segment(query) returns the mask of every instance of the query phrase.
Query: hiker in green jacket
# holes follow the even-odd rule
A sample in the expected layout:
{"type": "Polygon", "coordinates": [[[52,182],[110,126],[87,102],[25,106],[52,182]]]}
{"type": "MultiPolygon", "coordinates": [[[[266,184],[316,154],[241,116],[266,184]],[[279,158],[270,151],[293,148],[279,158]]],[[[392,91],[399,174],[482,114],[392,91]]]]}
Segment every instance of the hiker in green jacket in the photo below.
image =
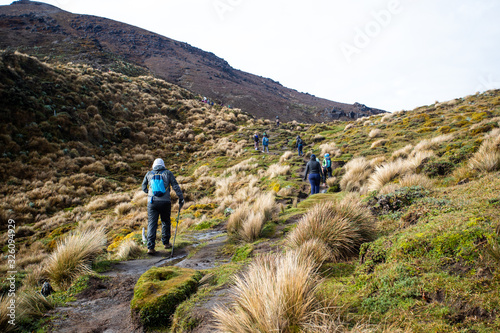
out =
{"type": "Polygon", "coordinates": [[[153,164],[153,170],[148,172],[145,176],[142,185],[142,190],[148,194],[147,213],[148,211],[148,225],[147,240],[148,254],[155,254],[155,250],[156,236],[158,224],[158,219],[161,215],[162,229],[162,237],[161,239],[165,249],[171,248],[170,240],[171,234],[171,223],[170,221],[171,209],[170,186],[174,189],[179,199],[179,211],[184,204],[184,199],[182,191],[172,172],[166,169],[163,159],[157,158],[153,164]]]}
{"type": "Polygon", "coordinates": [[[332,177],[332,169],[330,155],[331,154],[327,153],[324,156],[323,163],[322,161],[323,177],[323,182],[325,186],[327,177],[332,177]]]}

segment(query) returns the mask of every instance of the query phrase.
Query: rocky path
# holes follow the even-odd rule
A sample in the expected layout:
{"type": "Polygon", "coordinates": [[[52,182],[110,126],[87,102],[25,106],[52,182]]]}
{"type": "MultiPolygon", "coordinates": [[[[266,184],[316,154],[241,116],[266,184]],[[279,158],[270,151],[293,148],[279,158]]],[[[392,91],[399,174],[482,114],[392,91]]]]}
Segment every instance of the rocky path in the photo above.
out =
{"type": "Polygon", "coordinates": [[[92,276],[89,281],[89,287],[77,296],[77,300],[70,303],[65,307],[56,308],[48,315],[56,317],[50,324],[50,331],[65,333],[74,332],[91,333],[104,332],[108,333],[143,332],[143,328],[134,323],[131,319],[130,310],[130,302],[133,297],[133,289],[139,277],[151,267],[174,265],[200,270],[212,268],[230,260],[219,254],[219,250],[225,243],[228,238],[219,231],[210,231],[189,235],[195,243],[190,256],[185,250],[175,250],[174,257],[170,257],[170,251],[164,250],[146,259],[132,260],[121,262],[114,265],[111,270],[103,274],[110,277],[103,280],[92,276]]]}

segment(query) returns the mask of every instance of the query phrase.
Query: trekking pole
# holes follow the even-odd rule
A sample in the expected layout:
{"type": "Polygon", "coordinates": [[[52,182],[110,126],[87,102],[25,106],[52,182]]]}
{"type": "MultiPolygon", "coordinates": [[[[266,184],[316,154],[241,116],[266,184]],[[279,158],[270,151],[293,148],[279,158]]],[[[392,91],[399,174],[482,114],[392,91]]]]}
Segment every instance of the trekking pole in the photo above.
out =
{"type": "Polygon", "coordinates": [[[179,222],[180,213],[181,207],[179,206],[178,216],[177,217],[176,222],[176,226],[175,230],[173,243],[172,248],[171,256],[172,258],[174,253],[175,239],[176,239],[177,229],[179,222]]]}

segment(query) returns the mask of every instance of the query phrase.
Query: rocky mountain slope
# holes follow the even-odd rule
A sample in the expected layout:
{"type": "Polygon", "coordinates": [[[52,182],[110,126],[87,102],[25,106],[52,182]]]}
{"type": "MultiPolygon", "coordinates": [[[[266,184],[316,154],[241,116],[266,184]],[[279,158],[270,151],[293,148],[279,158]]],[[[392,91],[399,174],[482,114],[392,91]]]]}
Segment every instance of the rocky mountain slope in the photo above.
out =
{"type": "Polygon", "coordinates": [[[95,68],[110,69],[129,75],[152,73],[158,77],[221,103],[239,108],[257,117],[272,119],[278,116],[284,121],[315,122],[330,121],[336,119],[352,119],[384,112],[358,103],[354,105],[330,101],[284,87],[277,82],[232,68],[227,62],[213,54],[184,43],[129,25],[100,17],[73,14],[59,9],[53,6],[33,1],[17,1],[10,5],[0,7],[0,49],[18,49],[23,52],[43,58],[47,61],[69,61],[88,64],[95,68]]]}

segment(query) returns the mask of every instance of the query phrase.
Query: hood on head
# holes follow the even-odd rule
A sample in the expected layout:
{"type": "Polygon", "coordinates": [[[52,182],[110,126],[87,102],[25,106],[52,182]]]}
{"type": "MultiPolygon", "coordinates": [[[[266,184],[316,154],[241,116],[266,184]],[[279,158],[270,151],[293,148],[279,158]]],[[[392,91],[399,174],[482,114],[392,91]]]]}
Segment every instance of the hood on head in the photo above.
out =
{"type": "Polygon", "coordinates": [[[316,161],[316,155],[313,154],[310,156],[310,160],[312,160],[316,161]]]}
{"type": "Polygon", "coordinates": [[[157,160],[156,158],[153,164],[153,169],[157,168],[157,169],[161,167],[165,168],[165,166],[164,162],[161,158],[157,158],[157,160]]]}
{"type": "Polygon", "coordinates": [[[331,154],[327,153],[324,155],[326,159],[327,158],[331,156],[329,155],[331,154]]]}

